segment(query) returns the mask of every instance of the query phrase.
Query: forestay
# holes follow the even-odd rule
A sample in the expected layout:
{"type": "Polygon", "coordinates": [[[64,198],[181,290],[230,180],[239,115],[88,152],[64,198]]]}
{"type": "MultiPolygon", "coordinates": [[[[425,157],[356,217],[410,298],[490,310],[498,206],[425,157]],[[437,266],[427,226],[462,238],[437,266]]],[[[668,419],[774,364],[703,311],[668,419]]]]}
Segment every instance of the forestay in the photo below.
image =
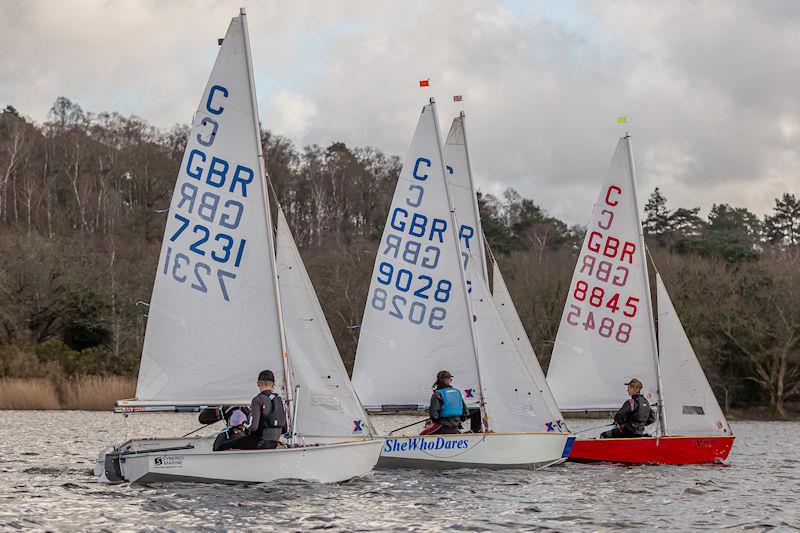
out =
{"type": "Polygon", "coordinates": [[[524,359],[506,326],[489,291],[488,283],[480,276],[477,263],[471,261],[468,276],[473,279],[471,295],[473,311],[475,315],[475,328],[478,341],[479,362],[490,430],[499,432],[563,431],[567,429],[557,412],[549,409],[530,371],[530,366],[524,359]]]}
{"type": "Polygon", "coordinates": [[[274,282],[271,273],[273,258],[268,231],[271,225],[262,188],[263,180],[256,127],[258,119],[251,90],[242,21],[238,16],[230,24],[194,118],[170,206],[151,301],[136,394],[138,401],[204,405],[231,403],[248,403],[256,391],[255,381],[259,371],[269,367],[276,373],[278,390],[283,394],[282,360],[274,282]]]}
{"type": "Polygon", "coordinates": [[[562,416],[546,380],[536,355],[525,330],[509,292],[507,286],[496,262],[492,260],[493,284],[493,299],[502,319],[512,338],[544,402],[550,418],[554,420],[562,420],[562,416]]]}
{"type": "Polygon", "coordinates": [[[731,433],[726,420],[701,367],[659,274],[656,274],[659,339],[660,367],[666,415],[668,421],[670,434],[683,435],[705,435],[714,434],[727,435],[731,433]]]}
{"type": "Polygon", "coordinates": [[[627,397],[624,383],[635,376],[644,383],[643,394],[653,403],[657,397],[657,373],[652,309],[648,307],[649,288],[633,174],[627,139],[621,137],[597,199],[573,276],[559,328],[548,372],[547,381],[561,410],[606,410],[619,408],[627,397]]]}
{"type": "Polygon", "coordinates": [[[278,208],[277,246],[277,263],[287,339],[292,365],[293,383],[300,386],[298,405],[298,418],[296,430],[304,442],[314,442],[319,437],[339,437],[370,436],[374,433],[352,386],[316,294],[282,210],[278,208]]]}
{"type": "Polygon", "coordinates": [[[359,339],[353,375],[353,384],[364,405],[370,410],[394,405],[406,408],[424,408],[428,406],[432,384],[438,371],[446,368],[455,375],[455,385],[464,391],[466,401],[471,405],[478,404],[478,379],[468,313],[468,303],[461,287],[460,254],[452,234],[448,201],[432,108],[427,104],[423,109],[397,184],[375,262],[359,339]]]}

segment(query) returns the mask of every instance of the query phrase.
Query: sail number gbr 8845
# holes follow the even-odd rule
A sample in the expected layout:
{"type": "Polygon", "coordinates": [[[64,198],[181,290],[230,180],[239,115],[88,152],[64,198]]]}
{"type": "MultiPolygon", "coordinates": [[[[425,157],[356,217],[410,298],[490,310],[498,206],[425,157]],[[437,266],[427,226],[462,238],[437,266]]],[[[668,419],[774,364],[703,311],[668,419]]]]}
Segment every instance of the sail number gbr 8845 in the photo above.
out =
{"type": "Polygon", "coordinates": [[[247,243],[246,239],[237,236],[237,231],[243,218],[248,189],[255,176],[253,169],[212,155],[209,149],[218,138],[221,116],[224,112],[229,93],[226,87],[215,85],[210,89],[202,112],[205,116],[192,131],[178,182],[178,188],[174,196],[166,236],[170,240],[163,258],[161,273],[202,293],[217,292],[226,301],[230,300],[226,283],[236,278],[236,270],[240,267],[247,243]]]}
{"type": "MultiPolygon", "coordinates": [[[[420,209],[425,198],[425,188],[432,162],[424,157],[417,157],[411,173],[412,180],[403,199],[393,204],[380,250],[381,259],[376,264],[374,275],[376,283],[368,299],[371,307],[396,319],[435,330],[442,330],[447,314],[446,304],[450,299],[453,290],[459,286],[453,280],[440,275],[444,269],[439,268],[442,255],[441,245],[453,238],[448,233],[450,225],[448,220],[425,215],[420,209]]],[[[474,229],[463,225],[460,229],[460,238],[469,239],[474,233],[474,229]]],[[[428,204],[437,203],[435,199],[428,204]]]]}
{"type": "Polygon", "coordinates": [[[631,270],[639,247],[636,243],[613,236],[615,214],[623,195],[622,187],[611,185],[606,190],[595,215],[580,256],[575,278],[568,300],[568,311],[565,318],[569,325],[624,344],[629,341],[632,330],[631,320],[636,316],[639,308],[640,297],[626,293],[631,277],[631,270]]]}

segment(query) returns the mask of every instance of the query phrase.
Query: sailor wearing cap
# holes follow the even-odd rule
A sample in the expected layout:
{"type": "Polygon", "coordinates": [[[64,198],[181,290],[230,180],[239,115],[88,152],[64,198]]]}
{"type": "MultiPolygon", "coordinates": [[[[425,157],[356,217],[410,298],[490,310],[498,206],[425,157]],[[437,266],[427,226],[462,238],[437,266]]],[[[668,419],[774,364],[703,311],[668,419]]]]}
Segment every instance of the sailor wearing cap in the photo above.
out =
{"type": "Polygon", "coordinates": [[[430,402],[429,413],[431,421],[438,427],[431,431],[426,431],[427,434],[455,434],[460,433],[461,421],[469,419],[469,411],[464,401],[460,390],[452,387],[453,377],[449,371],[443,370],[437,373],[437,379],[433,386],[434,390],[430,402]]]}
{"type": "Polygon", "coordinates": [[[627,391],[631,398],[624,403],[614,416],[614,422],[615,426],[612,430],[601,433],[601,438],[636,438],[644,436],[644,430],[646,426],[655,422],[655,418],[649,402],[641,393],[644,384],[639,380],[635,378],[624,384],[627,386],[627,391]]]}

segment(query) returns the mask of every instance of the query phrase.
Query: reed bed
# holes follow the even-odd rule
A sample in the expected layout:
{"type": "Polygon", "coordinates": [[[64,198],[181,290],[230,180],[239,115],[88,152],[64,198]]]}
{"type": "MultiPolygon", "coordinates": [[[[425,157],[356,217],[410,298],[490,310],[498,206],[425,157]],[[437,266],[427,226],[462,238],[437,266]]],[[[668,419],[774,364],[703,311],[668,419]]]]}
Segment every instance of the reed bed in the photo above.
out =
{"type": "Polygon", "coordinates": [[[91,375],[60,379],[30,378],[8,378],[0,379],[0,409],[33,410],[64,409],[87,410],[110,410],[117,399],[132,397],[135,391],[136,378],[113,376],[95,376],[91,375]]]}

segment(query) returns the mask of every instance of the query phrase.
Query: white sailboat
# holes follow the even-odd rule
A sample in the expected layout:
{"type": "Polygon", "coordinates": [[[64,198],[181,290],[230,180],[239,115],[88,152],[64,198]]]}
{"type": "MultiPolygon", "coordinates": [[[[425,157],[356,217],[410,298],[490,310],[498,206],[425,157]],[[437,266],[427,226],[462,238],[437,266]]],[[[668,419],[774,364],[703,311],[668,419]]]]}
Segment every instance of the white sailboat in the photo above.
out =
{"type": "Polygon", "coordinates": [[[733,437],[671,303],[661,280],[657,277],[659,315],[658,349],[638,201],[630,135],[620,139],[596,202],[575,270],[556,339],[547,379],[560,408],[569,411],[617,410],[627,398],[623,384],[635,376],[644,383],[643,395],[658,406],[659,415],[654,437],[626,439],[577,439],[569,458],[588,461],[601,460],[640,463],[698,463],[722,460],[729,454],[733,437]]]}
{"type": "Polygon", "coordinates": [[[97,472],[104,480],[138,482],[173,480],[224,482],[264,482],[285,478],[337,482],[368,473],[377,461],[382,441],[375,438],[350,383],[285,220],[279,208],[277,261],[275,255],[245,10],[239,16],[232,19],[195,115],[171,203],[153,291],[135,399],[118,401],[119,412],[181,411],[226,404],[247,405],[257,392],[255,381],[259,371],[269,367],[276,374],[276,390],[287,402],[292,436],[288,446],[274,450],[238,450],[212,452],[213,438],[132,439],[99,454],[97,472]]]}
{"type": "Polygon", "coordinates": [[[548,414],[546,406],[494,303],[478,259],[471,260],[473,249],[462,248],[461,241],[469,243],[467,236],[473,236],[476,250],[481,246],[476,228],[459,223],[455,217],[460,205],[475,205],[469,191],[456,200],[451,196],[434,99],[424,107],[400,175],[377,256],[360,335],[352,382],[368,411],[411,412],[426,410],[431,393],[431,382],[439,369],[451,370],[468,406],[481,409],[485,426],[481,433],[387,437],[378,466],[453,468],[470,466],[500,468],[518,467],[537,468],[563,461],[568,434],[547,430],[548,414]]]}

